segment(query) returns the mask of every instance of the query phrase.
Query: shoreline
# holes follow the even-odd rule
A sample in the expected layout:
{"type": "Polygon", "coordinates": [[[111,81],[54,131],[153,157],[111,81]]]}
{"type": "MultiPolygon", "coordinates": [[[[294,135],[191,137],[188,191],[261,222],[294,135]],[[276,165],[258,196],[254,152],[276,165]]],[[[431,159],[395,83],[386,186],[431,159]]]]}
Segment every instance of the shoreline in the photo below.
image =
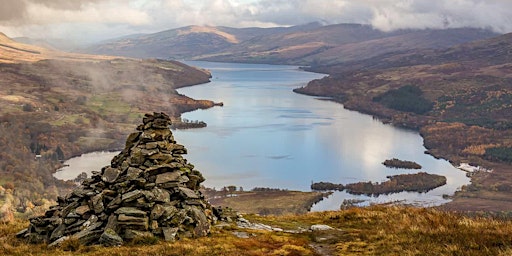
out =
{"type": "MultiPolygon", "coordinates": [[[[417,131],[423,140],[423,145],[426,149],[425,153],[437,159],[446,160],[454,167],[462,171],[458,167],[461,163],[472,162],[486,169],[493,169],[493,172],[480,172],[472,173],[469,184],[456,191],[449,202],[438,207],[444,210],[468,212],[481,211],[510,211],[512,207],[512,201],[507,199],[512,196],[511,185],[509,181],[512,176],[512,169],[510,164],[490,160],[481,155],[464,154],[463,149],[467,148],[471,143],[467,144],[456,140],[453,136],[457,135],[464,136],[473,136],[477,132],[490,135],[489,141],[500,141],[511,133],[499,132],[490,128],[469,125],[453,122],[438,122],[435,116],[418,115],[385,108],[360,95],[352,96],[350,100],[343,92],[336,97],[328,97],[333,101],[342,105],[344,109],[355,111],[359,113],[369,115],[385,124],[390,124],[396,127],[417,131]],[[456,145],[453,148],[446,145],[456,145]]],[[[295,93],[311,96],[323,97],[340,91],[335,88],[323,88],[319,80],[309,82],[308,86],[295,89],[295,93]]]]}
{"type": "MultiPolygon", "coordinates": [[[[334,101],[343,105],[345,104],[341,103],[339,99],[330,98],[328,99],[321,99],[324,100],[329,100],[334,101]]],[[[348,110],[355,111],[359,113],[368,115],[369,114],[365,113],[352,109],[348,109],[348,110]]],[[[209,81],[205,83],[200,83],[194,85],[201,85],[206,84],[212,81],[209,81]]],[[[382,123],[387,123],[380,119],[379,119],[382,123]]],[[[110,149],[106,151],[116,151],[111,149],[110,149]]],[[[294,88],[293,92],[298,93],[294,88]]],[[[306,71],[302,70],[301,71],[305,72],[309,72],[311,71],[306,71]]],[[[418,130],[416,129],[412,129],[415,130],[417,132],[418,130]]],[[[187,85],[190,86],[195,86],[193,85],[187,85]]],[[[345,110],[346,109],[345,106],[344,106],[345,110]]],[[[197,128],[201,128],[203,127],[199,127],[197,128]]],[[[374,115],[371,116],[375,117],[374,115]]],[[[312,95],[307,95],[310,96],[312,95]]],[[[302,94],[301,92],[300,94],[302,94]]]]}

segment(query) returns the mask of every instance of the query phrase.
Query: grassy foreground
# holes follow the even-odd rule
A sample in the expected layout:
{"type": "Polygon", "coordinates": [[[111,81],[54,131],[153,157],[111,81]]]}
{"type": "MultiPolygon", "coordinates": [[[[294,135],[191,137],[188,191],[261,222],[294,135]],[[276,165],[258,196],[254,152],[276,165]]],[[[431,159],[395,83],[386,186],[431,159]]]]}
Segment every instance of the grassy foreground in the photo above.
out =
{"type": "Polygon", "coordinates": [[[244,230],[233,227],[215,228],[209,237],[183,240],[173,243],[151,240],[136,241],[122,247],[106,248],[99,246],[81,247],[72,241],[60,248],[48,249],[43,245],[31,245],[15,238],[14,233],[27,226],[27,221],[16,220],[13,224],[0,224],[0,255],[173,255],[512,255],[512,221],[477,217],[472,217],[431,209],[390,206],[373,206],[368,208],[355,208],[339,211],[280,216],[246,216],[250,221],[266,224],[286,230],[298,230],[309,227],[313,224],[324,224],[332,226],[334,230],[306,232],[297,234],[248,230],[244,230]],[[249,238],[238,238],[233,232],[245,232],[249,238]]]}

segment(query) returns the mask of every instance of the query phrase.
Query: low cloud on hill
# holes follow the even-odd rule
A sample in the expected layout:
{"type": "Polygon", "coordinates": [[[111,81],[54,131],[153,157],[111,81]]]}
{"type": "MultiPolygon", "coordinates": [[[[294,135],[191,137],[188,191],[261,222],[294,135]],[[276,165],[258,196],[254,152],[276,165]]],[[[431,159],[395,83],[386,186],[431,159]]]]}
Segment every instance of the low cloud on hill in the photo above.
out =
{"type": "Polygon", "coordinates": [[[512,1],[504,0],[463,0],[455,1],[433,0],[362,0],[358,1],[344,0],[211,0],[190,1],[186,0],[161,0],[157,1],[141,0],[78,0],[74,1],[60,0],[2,0],[0,11],[0,30],[12,37],[21,36],[40,38],[63,38],[93,41],[134,33],[147,33],[190,25],[207,25],[241,27],[253,26],[264,27],[295,25],[316,21],[322,21],[326,23],[351,23],[370,24],[379,29],[387,31],[408,28],[447,28],[466,27],[489,28],[501,33],[512,32],[512,1]]]}

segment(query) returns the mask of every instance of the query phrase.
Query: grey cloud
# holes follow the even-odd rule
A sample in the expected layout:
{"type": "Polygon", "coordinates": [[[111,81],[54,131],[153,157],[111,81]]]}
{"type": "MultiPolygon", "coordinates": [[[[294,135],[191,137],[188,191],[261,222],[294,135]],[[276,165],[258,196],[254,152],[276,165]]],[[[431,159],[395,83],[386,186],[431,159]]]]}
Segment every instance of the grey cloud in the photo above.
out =
{"type": "Polygon", "coordinates": [[[29,18],[27,14],[27,10],[30,6],[35,5],[40,5],[45,6],[52,9],[61,10],[80,10],[85,4],[101,2],[107,0],[1,0],[0,7],[0,24],[23,24],[29,22],[29,18]]]}
{"type": "Polygon", "coordinates": [[[272,26],[295,25],[316,21],[323,21],[329,24],[340,23],[354,23],[369,24],[380,30],[392,30],[410,28],[445,28],[468,27],[491,28],[498,32],[512,32],[512,1],[508,0],[338,0],[258,0],[252,1],[240,0],[2,0],[0,12],[0,25],[17,31],[22,34],[30,37],[38,28],[41,35],[50,32],[56,37],[71,37],[81,41],[85,35],[94,39],[99,39],[133,33],[148,33],[190,25],[213,25],[239,27],[254,26],[272,26]]]}
{"type": "Polygon", "coordinates": [[[15,0],[2,0],[0,11],[0,22],[10,22],[18,19],[21,17],[25,16],[26,5],[25,1],[15,0]]]}
{"type": "Polygon", "coordinates": [[[31,0],[31,2],[38,3],[46,6],[52,8],[66,10],[76,10],[81,9],[81,7],[85,4],[101,2],[103,0],[45,0],[41,1],[37,0],[38,1],[31,0]]]}
{"type": "Polygon", "coordinates": [[[491,28],[498,32],[512,32],[512,1],[494,0],[465,0],[453,1],[431,0],[393,1],[385,0],[380,2],[372,1],[362,1],[365,2],[376,2],[372,7],[374,14],[371,24],[378,28],[385,30],[389,30],[405,28],[432,28],[455,27],[470,27],[491,28]]]}
{"type": "Polygon", "coordinates": [[[262,0],[250,5],[259,11],[250,13],[244,17],[285,25],[290,25],[322,20],[332,23],[357,23],[370,24],[379,29],[390,30],[410,28],[478,27],[483,28],[491,28],[498,32],[512,32],[512,1],[506,0],[460,0],[456,1],[436,0],[361,0],[357,1],[347,0],[262,0]]]}

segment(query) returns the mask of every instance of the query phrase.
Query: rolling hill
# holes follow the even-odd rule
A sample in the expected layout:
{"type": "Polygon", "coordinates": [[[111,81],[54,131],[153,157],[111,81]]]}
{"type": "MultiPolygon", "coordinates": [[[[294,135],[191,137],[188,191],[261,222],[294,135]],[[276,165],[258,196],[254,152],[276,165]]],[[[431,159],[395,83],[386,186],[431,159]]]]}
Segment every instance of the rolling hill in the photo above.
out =
{"type": "Polygon", "coordinates": [[[246,28],[215,27],[209,26],[190,26],[149,34],[130,35],[120,38],[108,40],[89,47],[82,51],[88,53],[124,56],[140,58],[183,59],[189,59],[195,56],[207,54],[225,49],[251,39],[251,38],[289,31],[296,31],[309,28],[321,27],[317,22],[305,25],[288,28],[281,27],[273,28],[258,28],[254,27],[246,28]]]}
{"type": "Polygon", "coordinates": [[[48,59],[83,61],[100,60],[106,60],[113,59],[116,57],[72,53],[68,53],[52,49],[21,43],[13,40],[0,32],[0,63],[33,62],[48,59]]]}
{"type": "Polygon", "coordinates": [[[467,28],[439,30],[400,30],[392,32],[382,32],[367,25],[351,24],[322,25],[317,22],[300,26],[271,28],[241,28],[192,26],[144,35],[134,35],[119,39],[115,39],[89,47],[84,52],[100,54],[127,56],[142,58],[185,59],[236,62],[286,64],[302,65],[331,64],[374,57],[386,53],[421,48],[446,48],[459,44],[481,39],[490,38],[499,35],[488,30],[467,28]]]}
{"type": "Polygon", "coordinates": [[[122,147],[124,138],[133,128],[142,115],[154,111],[161,111],[173,116],[175,123],[180,123],[180,113],[201,108],[208,108],[214,105],[213,101],[192,99],[178,93],[175,88],[209,82],[210,73],[175,61],[151,60],[141,60],[119,57],[67,53],[16,42],[0,33],[0,176],[0,185],[14,188],[16,192],[13,199],[7,209],[15,209],[19,212],[26,212],[29,206],[38,200],[55,199],[58,194],[74,184],[56,180],[51,174],[61,166],[61,160],[88,152],[99,150],[114,150],[122,147]]]}

